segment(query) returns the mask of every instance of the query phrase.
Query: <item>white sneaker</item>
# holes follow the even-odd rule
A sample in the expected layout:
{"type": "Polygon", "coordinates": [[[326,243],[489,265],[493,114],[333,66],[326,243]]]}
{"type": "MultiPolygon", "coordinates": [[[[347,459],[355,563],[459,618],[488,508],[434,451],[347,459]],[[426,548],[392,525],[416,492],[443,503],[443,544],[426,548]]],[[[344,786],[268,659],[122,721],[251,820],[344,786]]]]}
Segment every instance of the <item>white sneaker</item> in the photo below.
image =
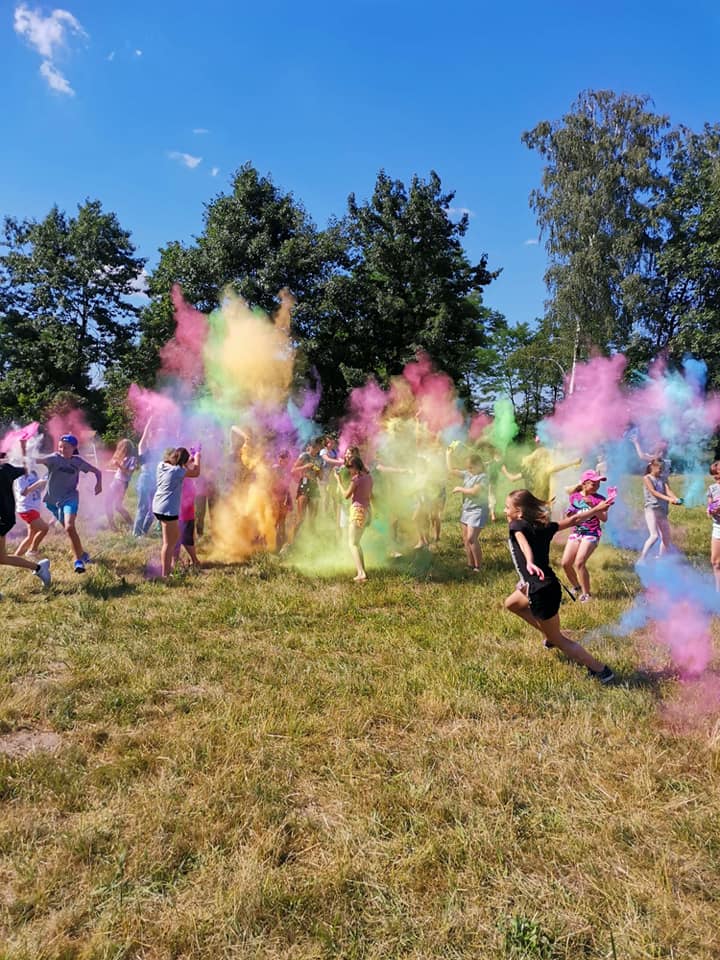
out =
{"type": "Polygon", "coordinates": [[[41,580],[45,587],[49,587],[51,585],[50,562],[49,558],[38,561],[37,568],[34,572],[34,575],[38,576],[41,580]]]}

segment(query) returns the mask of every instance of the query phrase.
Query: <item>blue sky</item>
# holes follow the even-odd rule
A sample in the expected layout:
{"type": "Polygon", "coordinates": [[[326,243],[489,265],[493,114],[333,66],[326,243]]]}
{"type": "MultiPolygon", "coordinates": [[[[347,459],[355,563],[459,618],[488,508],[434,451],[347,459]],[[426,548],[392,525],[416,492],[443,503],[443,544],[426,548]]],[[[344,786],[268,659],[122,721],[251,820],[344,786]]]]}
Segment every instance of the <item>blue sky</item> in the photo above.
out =
{"type": "Polygon", "coordinates": [[[59,6],[2,2],[0,6],[0,59],[3,81],[0,165],[0,215],[42,217],[54,203],[69,211],[89,196],[115,211],[152,267],[159,247],[173,239],[188,240],[201,229],[203,204],[226,188],[231,171],[248,160],[301,200],[318,225],[344,212],[348,193],[369,196],[379,167],[403,180],[435,170],[456,194],[455,206],[472,212],[466,247],[471,258],[487,251],[491,268],[503,267],[502,276],[487,289],[485,301],[516,323],[542,314],[545,255],[527,197],[540,180],[541,163],[520,141],[521,133],[543,119],[561,118],[581,90],[590,88],[650,94],[658,111],[694,128],[720,119],[720,81],[716,62],[720,36],[720,4],[708,1],[592,4],[564,3],[407,2],[403,0],[311,0],[303,4],[274,0],[252,5],[232,0],[109,3],[105,0],[56,0],[59,6]]]}

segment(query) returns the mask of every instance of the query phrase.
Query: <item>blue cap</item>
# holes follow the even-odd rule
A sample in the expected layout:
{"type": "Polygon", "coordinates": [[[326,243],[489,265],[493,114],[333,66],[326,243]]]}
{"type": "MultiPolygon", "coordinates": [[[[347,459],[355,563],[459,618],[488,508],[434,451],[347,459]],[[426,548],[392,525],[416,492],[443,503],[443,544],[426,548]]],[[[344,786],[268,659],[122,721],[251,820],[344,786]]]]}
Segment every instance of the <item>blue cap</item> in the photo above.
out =
{"type": "Polygon", "coordinates": [[[78,447],[78,440],[74,435],[70,434],[66,434],[60,437],[60,442],[66,442],[74,447],[78,447]]]}

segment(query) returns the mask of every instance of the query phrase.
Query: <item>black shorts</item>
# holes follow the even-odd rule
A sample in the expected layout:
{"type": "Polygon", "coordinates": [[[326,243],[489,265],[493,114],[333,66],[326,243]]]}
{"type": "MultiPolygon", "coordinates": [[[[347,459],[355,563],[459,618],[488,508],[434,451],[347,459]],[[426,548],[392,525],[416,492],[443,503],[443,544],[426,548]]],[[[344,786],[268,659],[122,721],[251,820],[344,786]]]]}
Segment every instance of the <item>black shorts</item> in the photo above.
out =
{"type": "Polygon", "coordinates": [[[5,537],[10,531],[14,527],[16,520],[15,516],[13,514],[12,518],[8,517],[0,517],[0,537],[5,537]]]}
{"type": "Polygon", "coordinates": [[[559,581],[554,580],[530,593],[528,597],[532,614],[539,620],[543,621],[551,619],[558,613],[560,607],[562,596],[562,589],[559,581]]]}
{"type": "Polygon", "coordinates": [[[195,543],[194,539],[195,525],[195,518],[180,523],[181,535],[180,542],[182,546],[194,547],[195,543]]]}
{"type": "Polygon", "coordinates": [[[155,518],[161,523],[170,522],[178,520],[178,515],[166,515],[154,513],[155,518]]]}

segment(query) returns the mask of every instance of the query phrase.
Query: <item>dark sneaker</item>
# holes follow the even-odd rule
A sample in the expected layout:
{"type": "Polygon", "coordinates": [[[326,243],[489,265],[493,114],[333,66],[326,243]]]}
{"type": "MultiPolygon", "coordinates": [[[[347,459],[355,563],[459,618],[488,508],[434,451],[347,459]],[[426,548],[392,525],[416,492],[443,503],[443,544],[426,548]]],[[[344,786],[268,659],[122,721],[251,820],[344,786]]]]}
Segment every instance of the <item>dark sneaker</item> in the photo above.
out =
{"type": "Polygon", "coordinates": [[[600,682],[601,684],[606,685],[615,680],[615,675],[611,668],[607,665],[604,665],[601,671],[597,672],[588,669],[589,675],[600,682]]]}
{"type": "Polygon", "coordinates": [[[89,554],[85,551],[81,556],[80,561],[85,565],[89,564],[91,562],[89,554]]]}
{"type": "Polygon", "coordinates": [[[45,587],[49,587],[51,583],[50,564],[50,559],[43,559],[38,562],[37,567],[34,573],[42,582],[45,587]]]}
{"type": "Polygon", "coordinates": [[[74,571],[79,574],[82,574],[86,572],[85,564],[82,559],[77,559],[74,563],[74,571]]]}

